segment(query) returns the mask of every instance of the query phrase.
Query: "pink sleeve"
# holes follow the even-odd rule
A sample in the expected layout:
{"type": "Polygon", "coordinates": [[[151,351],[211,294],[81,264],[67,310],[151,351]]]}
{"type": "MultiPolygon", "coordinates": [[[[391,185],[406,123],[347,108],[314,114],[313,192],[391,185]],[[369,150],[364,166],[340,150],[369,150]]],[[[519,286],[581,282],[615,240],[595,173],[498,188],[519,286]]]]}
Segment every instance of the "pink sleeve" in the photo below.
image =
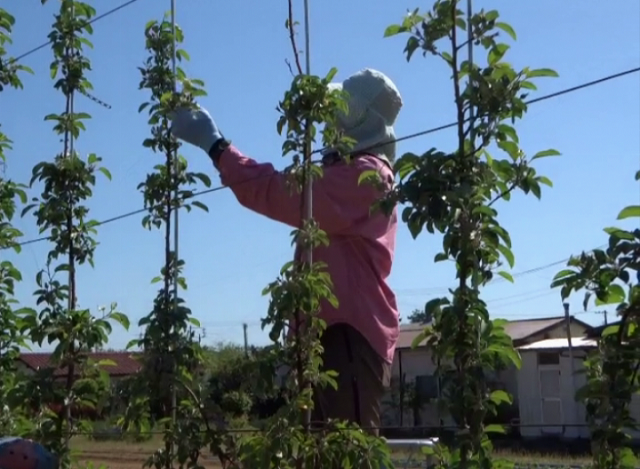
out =
{"type": "MultiPolygon", "coordinates": [[[[357,184],[362,171],[377,170],[383,173],[384,179],[392,183],[393,177],[390,169],[376,158],[364,156],[348,164],[338,164],[325,167],[322,177],[314,180],[313,191],[313,214],[321,229],[330,234],[349,234],[350,229],[359,222],[369,217],[371,205],[382,194],[369,183],[357,184]]],[[[301,209],[301,194],[286,184],[286,175],[275,170],[271,163],[259,163],[243,155],[234,146],[229,146],[220,157],[218,166],[223,184],[230,187],[240,204],[262,215],[294,227],[300,227],[301,209]]]]}

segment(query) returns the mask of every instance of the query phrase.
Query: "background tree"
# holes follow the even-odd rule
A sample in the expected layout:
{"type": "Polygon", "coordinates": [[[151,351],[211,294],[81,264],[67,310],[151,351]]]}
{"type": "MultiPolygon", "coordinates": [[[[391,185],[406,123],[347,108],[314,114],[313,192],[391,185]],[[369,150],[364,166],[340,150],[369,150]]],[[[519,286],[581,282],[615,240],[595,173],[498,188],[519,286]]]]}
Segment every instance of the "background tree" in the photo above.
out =
{"type": "Polygon", "coordinates": [[[412,311],[408,317],[409,322],[415,324],[426,324],[430,323],[433,319],[433,315],[429,312],[425,310],[417,309],[417,308],[412,311]]]}

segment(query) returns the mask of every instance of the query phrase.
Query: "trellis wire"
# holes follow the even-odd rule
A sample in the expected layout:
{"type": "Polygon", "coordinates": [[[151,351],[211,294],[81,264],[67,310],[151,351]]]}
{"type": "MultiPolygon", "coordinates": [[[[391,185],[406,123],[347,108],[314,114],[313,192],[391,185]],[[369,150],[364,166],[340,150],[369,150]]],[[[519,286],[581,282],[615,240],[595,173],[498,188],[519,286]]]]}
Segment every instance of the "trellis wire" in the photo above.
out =
{"type": "MultiPolygon", "coordinates": [[[[635,67],[624,71],[609,75],[577,85],[533,99],[524,102],[528,105],[534,104],[555,98],[587,88],[605,83],[609,81],[640,72],[640,67],[635,67]]],[[[389,143],[399,143],[428,135],[454,127],[457,123],[454,122],[430,128],[394,139],[389,143]]],[[[98,226],[110,223],[134,216],[145,212],[150,209],[144,207],[139,209],[134,210],[102,220],[98,224],[98,226]]],[[[195,192],[186,198],[192,198],[220,191],[226,189],[231,186],[222,185],[216,187],[195,192]]],[[[43,236],[35,238],[17,243],[18,246],[24,246],[41,242],[48,240],[50,236],[43,236]]],[[[235,184],[236,186],[266,177],[262,175],[259,176],[245,179],[235,184]]],[[[323,148],[313,150],[314,155],[322,152],[323,148]]],[[[371,150],[377,147],[377,145],[366,148],[366,150],[371,150]]],[[[566,259],[556,262],[556,265],[567,261],[566,259]]],[[[321,160],[318,160],[313,163],[321,164],[321,160]]],[[[8,247],[2,247],[0,250],[8,249],[8,247]]]]}

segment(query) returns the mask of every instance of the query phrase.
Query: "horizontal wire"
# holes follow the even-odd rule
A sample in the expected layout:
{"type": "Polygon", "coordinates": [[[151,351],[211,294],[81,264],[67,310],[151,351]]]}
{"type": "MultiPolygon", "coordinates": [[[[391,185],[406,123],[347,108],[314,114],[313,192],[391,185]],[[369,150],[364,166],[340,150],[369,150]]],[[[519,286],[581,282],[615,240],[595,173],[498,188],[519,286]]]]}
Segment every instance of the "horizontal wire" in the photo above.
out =
{"type": "MultiPolygon", "coordinates": [[[[140,0],[130,0],[102,14],[98,15],[85,23],[83,26],[90,25],[115,13],[135,3],[140,0]]],[[[49,41],[39,45],[18,56],[11,58],[7,61],[7,65],[11,65],[39,51],[52,44],[51,39],[49,41]]],[[[106,109],[112,109],[112,106],[104,101],[94,96],[90,93],[81,89],[78,92],[106,109]]]]}
{"type": "MultiPolygon", "coordinates": [[[[541,102],[590,87],[594,86],[635,73],[640,72],[640,66],[591,81],[539,97],[531,100],[525,101],[525,105],[529,105],[541,102]]],[[[448,124],[443,125],[401,137],[386,143],[397,143],[431,134],[457,126],[457,122],[453,122],[448,124]]],[[[376,148],[381,145],[377,145],[358,151],[363,152],[376,148]]],[[[323,149],[314,151],[319,154],[323,149]]]]}
{"type": "MultiPolygon", "coordinates": [[[[101,20],[139,1],[140,0],[130,0],[102,14],[98,15],[85,23],[85,25],[89,25],[101,20]]],[[[52,44],[52,40],[50,40],[25,52],[19,55],[8,60],[7,64],[13,64],[39,51],[52,44]]]]}
{"type": "MultiPolygon", "coordinates": [[[[640,72],[640,67],[627,70],[610,75],[546,95],[527,101],[527,105],[541,102],[594,86],[635,73],[640,72]]],[[[400,142],[416,138],[447,129],[457,125],[457,123],[451,123],[404,136],[394,140],[394,142],[400,142]]],[[[144,213],[154,208],[155,207],[143,208],[124,213],[98,222],[98,227],[133,216],[144,213]]],[[[570,258],[566,258],[555,262],[524,271],[513,274],[514,277],[530,274],[557,265],[567,262],[570,258]]],[[[186,200],[215,192],[231,187],[226,185],[223,185],[196,192],[182,200],[186,200]]],[[[131,0],[98,17],[94,18],[94,22],[139,0],[131,0]]],[[[50,236],[41,237],[17,243],[18,246],[25,246],[48,240],[50,236]]],[[[260,176],[237,182],[234,186],[236,186],[269,176],[261,175],[260,176]]],[[[39,49],[37,48],[18,57],[22,58],[39,49]]],[[[2,248],[7,250],[11,246],[2,248]]],[[[48,44],[44,44],[41,48],[48,44]]]]}

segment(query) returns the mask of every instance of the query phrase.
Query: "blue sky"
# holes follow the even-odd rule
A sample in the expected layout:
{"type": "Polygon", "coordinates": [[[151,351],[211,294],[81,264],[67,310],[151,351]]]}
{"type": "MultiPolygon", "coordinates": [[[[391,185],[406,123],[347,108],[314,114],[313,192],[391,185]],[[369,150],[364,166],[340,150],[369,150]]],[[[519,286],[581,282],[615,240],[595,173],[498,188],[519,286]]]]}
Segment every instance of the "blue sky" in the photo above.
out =
{"type": "MultiPolygon", "coordinates": [[[[613,225],[621,207],[639,202],[640,190],[632,178],[640,159],[640,76],[636,74],[533,106],[518,127],[523,148],[532,154],[545,148],[557,148],[564,156],[540,161],[539,171],[553,180],[555,187],[544,192],[542,200],[521,196],[499,207],[503,224],[511,231],[516,255],[515,272],[529,271],[606,242],[602,227],[613,225]]],[[[193,59],[184,67],[189,75],[206,81],[209,96],[202,100],[226,135],[247,155],[284,167],[280,153],[281,140],[276,131],[276,105],[291,80],[285,61],[291,53],[285,28],[287,2],[177,0],[178,21],[187,36],[184,46],[193,59]]],[[[185,297],[206,330],[205,343],[242,340],[242,322],[248,322],[251,343],[267,343],[258,321],[268,305],[261,291],[291,254],[289,229],[241,208],[228,189],[201,197],[211,211],[182,216],[180,255],[186,260],[189,289],[185,297]]],[[[90,205],[95,219],[104,219],[142,207],[142,199],[136,187],[159,158],[140,146],[148,131],[145,117],[136,111],[147,95],[138,90],[139,67],[145,57],[143,27],[148,20],[161,18],[170,1],[142,0],[95,24],[94,50],[89,52],[94,69],[90,76],[97,97],[113,106],[109,111],[80,96],[76,108],[94,116],[76,145],[79,152],[100,154],[113,175],[113,182],[100,181],[90,205]]],[[[436,59],[418,57],[408,64],[402,54],[404,39],[383,39],[383,31],[418,3],[378,0],[374,9],[370,0],[311,0],[311,60],[313,73],[324,74],[334,65],[342,78],[365,67],[381,69],[395,81],[406,101],[396,128],[398,137],[451,122],[454,117],[451,83],[446,67],[436,59]]],[[[476,7],[499,8],[503,19],[513,25],[519,35],[508,56],[514,66],[548,67],[557,70],[561,78],[539,81],[539,96],[640,65],[640,2],[617,2],[614,9],[588,2],[527,1],[522,2],[476,2],[476,7]]],[[[139,215],[100,227],[96,267],[81,269],[78,294],[81,307],[94,308],[115,302],[134,322],[150,310],[156,288],[149,283],[162,265],[162,233],[143,230],[139,215]]],[[[24,77],[24,91],[4,91],[0,96],[2,129],[16,143],[8,158],[8,175],[16,180],[27,181],[33,165],[60,152],[61,145],[43,116],[63,109],[63,99],[53,89],[48,70],[52,55],[47,47],[23,60],[36,74],[24,77]]],[[[423,235],[415,242],[404,226],[399,231],[395,263],[390,282],[398,296],[401,314],[405,316],[451,284],[454,275],[450,266],[431,262],[440,245],[440,237],[423,235]]],[[[547,288],[559,265],[519,276],[514,284],[495,282],[484,293],[494,316],[512,319],[563,314],[558,293],[547,288]]],[[[42,8],[37,2],[14,1],[5,6],[18,19],[12,52],[15,56],[45,42],[57,1],[42,8]]],[[[33,277],[45,260],[47,242],[26,246],[17,261],[26,280],[18,288],[19,301],[32,305],[33,277]]],[[[398,150],[420,152],[432,147],[448,150],[456,145],[453,131],[444,131],[401,143],[398,150]]],[[[183,149],[193,168],[210,173],[217,185],[219,181],[206,156],[192,148],[183,149]]],[[[109,346],[121,347],[138,334],[136,326],[128,332],[114,331],[109,346]]],[[[31,218],[16,221],[28,240],[39,235],[31,218]]],[[[117,1],[92,2],[100,14],[117,5],[117,1]]],[[[571,299],[571,312],[581,314],[581,296],[571,299]]],[[[600,324],[602,315],[582,314],[578,318],[600,324]]],[[[297,17],[301,18],[302,0],[296,0],[297,17]]]]}

